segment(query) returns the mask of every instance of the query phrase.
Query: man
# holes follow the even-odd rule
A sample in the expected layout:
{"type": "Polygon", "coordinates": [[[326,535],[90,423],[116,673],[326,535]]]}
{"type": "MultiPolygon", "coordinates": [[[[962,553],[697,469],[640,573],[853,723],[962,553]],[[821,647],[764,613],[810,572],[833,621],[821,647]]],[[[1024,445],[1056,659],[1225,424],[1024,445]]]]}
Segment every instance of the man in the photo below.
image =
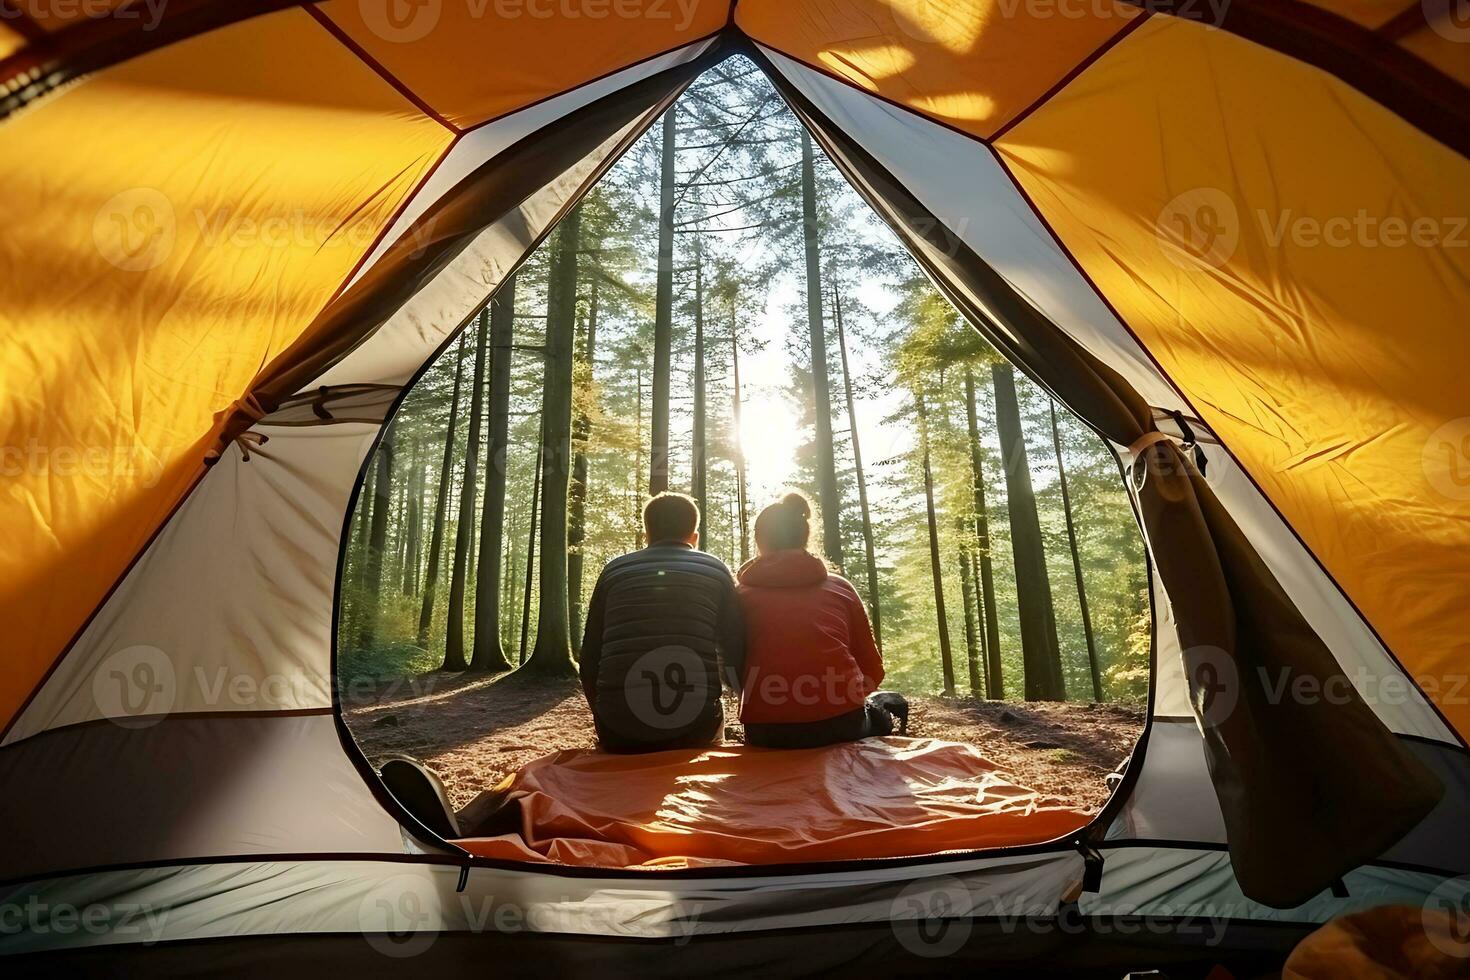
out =
{"type": "Polygon", "coordinates": [[[648,501],[642,514],[648,546],[610,561],[599,576],[590,602],[580,658],[580,675],[602,749],[614,752],[646,752],[706,745],[719,741],[725,724],[720,700],[722,675],[737,690],[743,664],[745,639],[731,572],[719,559],[695,549],[699,541],[700,512],[690,496],[662,492],[648,501]]]}

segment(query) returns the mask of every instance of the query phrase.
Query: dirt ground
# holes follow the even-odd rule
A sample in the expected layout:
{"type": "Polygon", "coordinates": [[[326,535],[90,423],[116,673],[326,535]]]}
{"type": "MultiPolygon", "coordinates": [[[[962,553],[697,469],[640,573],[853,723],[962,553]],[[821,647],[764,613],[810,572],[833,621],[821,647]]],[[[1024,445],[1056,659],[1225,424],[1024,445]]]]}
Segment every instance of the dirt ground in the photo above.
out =
{"type": "MultiPolygon", "coordinates": [[[[591,717],[576,682],[543,680],[517,675],[430,674],[398,679],[353,689],[343,698],[347,722],[364,752],[375,765],[388,756],[405,753],[425,761],[443,777],[457,808],[534,759],[558,750],[594,746],[591,717]]],[[[1142,728],[1142,713],[1130,706],[1077,703],[1020,703],[909,695],[911,710],[908,735],[972,743],[1018,783],[1092,813],[1102,806],[1110,792],[1103,778],[1129,755],[1142,728]]],[[[739,740],[739,725],[732,725],[726,734],[739,740]]],[[[727,719],[736,715],[727,703],[727,719]]]]}

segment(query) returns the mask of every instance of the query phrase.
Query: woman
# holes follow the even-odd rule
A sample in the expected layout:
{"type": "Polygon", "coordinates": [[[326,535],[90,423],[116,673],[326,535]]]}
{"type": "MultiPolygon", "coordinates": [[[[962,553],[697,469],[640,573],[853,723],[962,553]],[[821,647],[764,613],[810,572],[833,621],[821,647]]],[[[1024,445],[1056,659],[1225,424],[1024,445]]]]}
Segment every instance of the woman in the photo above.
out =
{"type": "Polygon", "coordinates": [[[895,715],[906,716],[907,707],[900,696],[876,691],[885,673],[862,600],[848,580],[829,572],[823,559],[809,551],[811,505],[800,493],[791,493],[760,512],[753,529],[758,556],[739,569],[737,591],[746,628],[746,655],[741,713],[747,744],[776,748],[806,748],[894,733],[895,715]],[[880,699],[889,710],[873,702],[880,699]]]}

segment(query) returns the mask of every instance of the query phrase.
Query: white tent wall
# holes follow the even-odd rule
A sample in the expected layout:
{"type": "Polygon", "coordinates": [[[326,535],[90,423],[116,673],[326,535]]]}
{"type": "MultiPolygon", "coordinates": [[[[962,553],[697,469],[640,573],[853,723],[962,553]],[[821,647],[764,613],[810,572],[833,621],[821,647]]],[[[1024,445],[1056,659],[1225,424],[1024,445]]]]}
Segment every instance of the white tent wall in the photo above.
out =
{"type": "Polygon", "coordinates": [[[300,427],[272,426],[268,420],[254,430],[270,441],[251,450],[249,462],[231,448],[180,508],[75,643],[4,740],[6,747],[49,730],[112,716],[127,724],[134,716],[205,712],[332,709],[330,662],[332,611],[342,518],[351,500],[352,484],[377,435],[377,425],[355,423],[300,427]],[[154,680],[147,691],[133,683],[150,673],[154,680]]]}

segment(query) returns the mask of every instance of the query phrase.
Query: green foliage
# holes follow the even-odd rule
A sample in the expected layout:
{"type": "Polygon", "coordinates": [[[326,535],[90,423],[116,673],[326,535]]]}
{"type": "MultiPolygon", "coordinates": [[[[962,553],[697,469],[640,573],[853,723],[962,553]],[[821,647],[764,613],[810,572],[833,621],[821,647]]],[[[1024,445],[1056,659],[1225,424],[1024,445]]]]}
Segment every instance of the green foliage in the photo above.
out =
{"type": "MultiPolygon", "coordinates": [[[[881,610],[889,688],[933,694],[941,689],[938,630],[949,631],[962,691],[968,676],[959,562],[978,548],[964,377],[973,373],[1000,655],[1008,695],[1022,691],[1022,664],[1014,566],[989,367],[1001,358],[931,285],[896,240],[823,156],[816,162],[818,218],[832,394],[831,405],[846,576],[881,610]],[[915,410],[920,395],[927,407],[947,621],[936,618],[915,410]],[[870,597],[852,443],[862,438],[880,595],[870,597]],[[852,377],[838,364],[833,296],[841,301],[852,377]],[[851,384],[859,420],[848,419],[843,386],[851,384]]],[[[816,496],[812,395],[802,251],[799,125],[752,64],[730,58],[693,84],[677,106],[671,486],[687,487],[692,463],[693,319],[701,313],[705,329],[708,495],[703,547],[734,565],[741,551],[736,487],[743,462],[766,463],[774,445],[796,445],[788,482],[816,496]],[[744,404],[775,400],[792,409],[794,434],[733,426],[735,352],[742,363],[744,404]],[[697,239],[705,286],[702,308],[696,309],[693,268],[697,239]]],[[[654,126],[583,200],[573,406],[589,425],[570,449],[587,457],[584,603],[603,563],[639,544],[639,510],[647,481],[661,127],[654,126]],[[596,351],[590,361],[581,356],[595,309],[596,351]]],[[[459,347],[453,344],[409,393],[394,423],[398,447],[381,594],[367,595],[360,586],[366,537],[359,530],[373,495],[362,492],[349,536],[342,590],[340,661],[345,675],[376,676],[432,670],[442,662],[449,572],[465,443],[464,398],[452,445],[441,565],[427,647],[415,641],[459,347]],[[404,503],[409,492],[421,494],[418,563],[404,503]],[[373,617],[369,646],[355,648],[366,617],[373,617]]],[[[1140,700],[1148,690],[1151,621],[1143,546],[1115,459],[1103,441],[1061,408],[1059,430],[1092,625],[1107,699],[1140,700]]],[[[510,447],[505,459],[481,461],[507,471],[501,607],[504,649],[515,660],[528,598],[531,646],[539,598],[526,566],[539,444],[548,247],[530,255],[518,274],[514,350],[490,352],[511,359],[510,447]]],[[[1045,393],[1018,374],[1017,384],[1069,697],[1090,697],[1091,683],[1045,393]]],[[[752,487],[748,513],[751,520],[772,487],[752,487]]]]}

